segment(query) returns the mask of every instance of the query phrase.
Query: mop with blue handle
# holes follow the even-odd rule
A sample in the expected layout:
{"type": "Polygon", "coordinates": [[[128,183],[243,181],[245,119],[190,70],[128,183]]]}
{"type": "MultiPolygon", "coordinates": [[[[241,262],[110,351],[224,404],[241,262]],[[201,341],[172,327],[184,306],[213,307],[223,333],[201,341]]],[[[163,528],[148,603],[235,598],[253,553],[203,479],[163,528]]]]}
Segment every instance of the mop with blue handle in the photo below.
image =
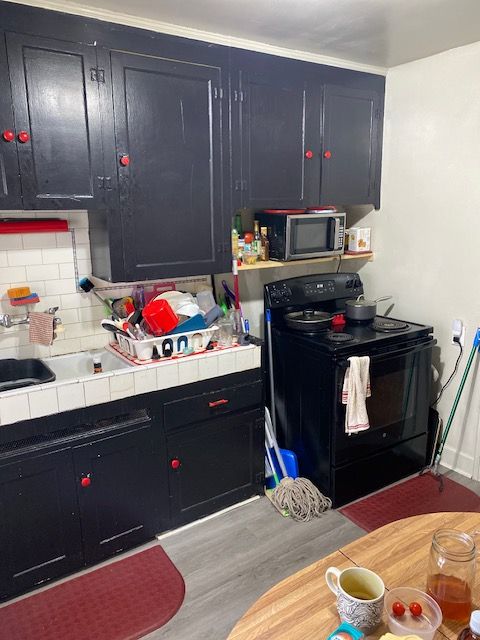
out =
{"type": "MultiPolygon", "coordinates": [[[[480,328],[477,328],[474,338],[472,347],[463,375],[451,409],[445,429],[438,445],[432,468],[432,474],[435,476],[439,476],[438,469],[446,441],[463,391],[475,354],[479,351],[480,345],[480,328]]],[[[443,488],[442,484],[440,486],[440,492],[443,488]]]]}

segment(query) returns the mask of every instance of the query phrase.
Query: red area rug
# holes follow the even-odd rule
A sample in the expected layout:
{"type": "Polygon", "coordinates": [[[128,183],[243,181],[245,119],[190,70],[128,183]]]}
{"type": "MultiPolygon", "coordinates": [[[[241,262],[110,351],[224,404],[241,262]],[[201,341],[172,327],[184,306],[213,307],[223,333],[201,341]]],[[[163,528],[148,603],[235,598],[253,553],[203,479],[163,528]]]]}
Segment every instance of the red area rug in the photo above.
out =
{"type": "Polygon", "coordinates": [[[421,476],[416,476],[338,510],[345,516],[360,527],[369,532],[396,520],[411,516],[429,513],[462,511],[469,512],[480,512],[480,497],[460,484],[443,476],[444,491],[439,492],[439,481],[432,474],[428,473],[421,476]]]}
{"type": "Polygon", "coordinates": [[[135,640],[165,624],[179,609],[183,601],[185,590],[183,578],[162,548],[158,545],[110,564],[18,601],[0,608],[0,640],[135,640]]]}

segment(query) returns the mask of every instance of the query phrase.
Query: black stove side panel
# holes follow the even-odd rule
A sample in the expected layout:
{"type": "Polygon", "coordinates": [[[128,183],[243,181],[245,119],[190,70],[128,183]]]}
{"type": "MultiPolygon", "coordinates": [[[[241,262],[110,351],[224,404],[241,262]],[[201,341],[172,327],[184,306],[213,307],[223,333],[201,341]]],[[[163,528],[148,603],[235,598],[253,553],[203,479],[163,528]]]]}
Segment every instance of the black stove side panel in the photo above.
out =
{"type": "Polygon", "coordinates": [[[334,377],[330,358],[320,352],[305,348],[293,338],[272,329],[272,335],[274,350],[274,376],[277,425],[277,436],[280,447],[294,451],[298,458],[300,475],[308,478],[327,496],[332,496],[331,455],[331,438],[333,415],[334,377]]]}

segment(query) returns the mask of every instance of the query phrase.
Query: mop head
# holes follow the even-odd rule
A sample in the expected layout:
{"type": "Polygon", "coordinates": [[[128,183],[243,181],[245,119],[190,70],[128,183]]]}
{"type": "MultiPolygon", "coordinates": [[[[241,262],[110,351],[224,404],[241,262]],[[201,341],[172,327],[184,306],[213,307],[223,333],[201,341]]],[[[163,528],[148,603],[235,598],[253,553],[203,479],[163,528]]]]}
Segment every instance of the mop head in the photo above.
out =
{"type": "Polygon", "coordinates": [[[294,520],[306,522],[320,515],[332,506],[332,501],[321,493],[310,480],[300,477],[294,479],[287,477],[282,479],[272,492],[271,499],[275,506],[280,510],[287,510],[289,514],[294,520]]]}

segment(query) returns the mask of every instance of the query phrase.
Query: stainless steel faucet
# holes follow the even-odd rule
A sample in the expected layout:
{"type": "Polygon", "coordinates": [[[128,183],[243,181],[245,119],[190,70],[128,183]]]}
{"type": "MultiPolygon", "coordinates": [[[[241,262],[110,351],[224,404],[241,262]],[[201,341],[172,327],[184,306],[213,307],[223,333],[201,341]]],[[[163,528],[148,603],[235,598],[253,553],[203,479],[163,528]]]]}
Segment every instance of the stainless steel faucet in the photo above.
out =
{"type": "MultiPolygon", "coordinates": [[[[29,324],[30,320],[29,313],[25,314],[27,315],[21,316],[12,316],[9,314],[0,314],[0,326],[7,328],[23,324],[29,324]]],[[[51,315],[55,316],[53,321],[54,323],[54,327],[57,327],[62,322],[60,318],[55,315],[59,307],[50,307],[45,312],[51,315]]]]}

